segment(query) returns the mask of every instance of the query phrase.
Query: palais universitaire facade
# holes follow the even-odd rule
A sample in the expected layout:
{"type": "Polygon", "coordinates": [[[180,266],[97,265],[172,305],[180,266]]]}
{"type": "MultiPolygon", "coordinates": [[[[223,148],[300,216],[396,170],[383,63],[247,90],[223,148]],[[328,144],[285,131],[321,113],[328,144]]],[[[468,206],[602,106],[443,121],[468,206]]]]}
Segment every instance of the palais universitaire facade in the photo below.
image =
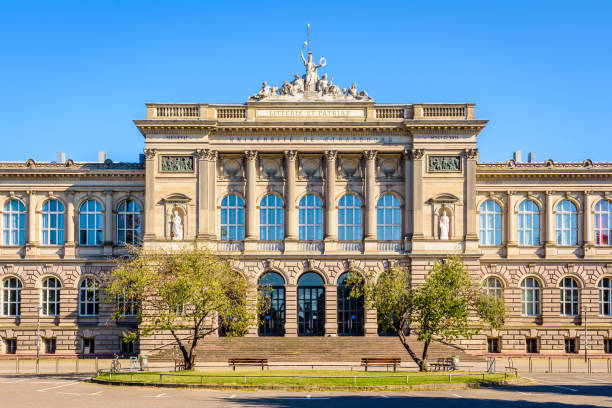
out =
{"type": "Polygon", "coordinates": [[[354,86],[343,90],[318,73],[326,62],[314,63],[311,54],[302,58],[306,73],[279,87],[266,84],[244,104],[147,104],[146,119],[133,122],[146,140],[140,163],[118,163],[102,158],[96,163],[75,162],[60,155],[56,162],[0,162],[0,286],[0,354],[35,354],[39,324],[42,353],[73,354],[147,353],[170,339],[162,336],[141,339],[134,347],[121,341],[122,332],[139,324],[127,304],[124,320],[110,320],[110,306],[102,300],[101,278],[126,251],[125,242],[153,248],[177,248],[198,241],[235,260],[236,268],[254,282],[263,282],[275,288],[271,310],[247,336],[379,336],[375,313],[357,299],[348,299],[343,284],[347,272],[381,272],[399,263],[410,268],[414,285],[421,283],[434,263],[452,253],[461,256],[474,279],[483,289],[504,299],[507,311],[505,328],[497,331],[486,328],[473,338],[458,341],[459,346],[474,354],[492,353],[558,355],[576,353],[584,347],[585,315],[588,323],[587,342],[590,354],[612,353],[612,163],[521,161],[519,157],[500,163],[480,162],[476,140],[488,122],[477,118],[474,104],[380,104],[354,86]]]}

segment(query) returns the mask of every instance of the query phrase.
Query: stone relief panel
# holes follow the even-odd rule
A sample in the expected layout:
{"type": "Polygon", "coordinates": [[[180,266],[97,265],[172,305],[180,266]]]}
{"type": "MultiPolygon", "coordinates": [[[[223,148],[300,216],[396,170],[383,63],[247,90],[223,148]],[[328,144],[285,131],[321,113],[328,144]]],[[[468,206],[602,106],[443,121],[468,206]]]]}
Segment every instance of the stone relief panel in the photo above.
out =
{"type": "Polygon", "coordinates": [[[194,166],[193,156],[175,156],[177,155],[170,156],[164,155],[160,156],[161,164],[161,172],[193,172],[194,166]]]}
{"type": "Polygon", "coordinates": [[[381,155],[378,157],[377,176],[379,178],[403,178],[402,170],[401,161],[398,156],[387,156],[381,155]]]}
{"type": "Polygon", "coordinates": [[[341,156],[339,160],[337,160],[337,178],[347,180],[362,179],[362,168],[361,160],[359,156],[341,156]]]}
{"type": "Polygon", "coordinates": [[[457,172],[461,171],[461,156],[428,156],[428,172],[457,172]]]}
{"type": "Polygon", "coordinates": [[[261,178],[270,180],[283,178],[283,164],[281,156],[270,156],[262,155],[259,162],[259,174],[261,178]]]}
{"type": "Polygon", "coordinates": [[[322,178],[323,171],[321,157],[319,156],[315,156],[301,155],[299,159],[299,177],[303,179],[318,179],[322,178]]]}
{"type": "Polygon", "coordinates": [[[230,180],[240,180],[244,178],[244,173],[243,158],[240,156],[222,156],[220,160],[218,160],[219,165],[218,174],[221,179],[230,180]]]}

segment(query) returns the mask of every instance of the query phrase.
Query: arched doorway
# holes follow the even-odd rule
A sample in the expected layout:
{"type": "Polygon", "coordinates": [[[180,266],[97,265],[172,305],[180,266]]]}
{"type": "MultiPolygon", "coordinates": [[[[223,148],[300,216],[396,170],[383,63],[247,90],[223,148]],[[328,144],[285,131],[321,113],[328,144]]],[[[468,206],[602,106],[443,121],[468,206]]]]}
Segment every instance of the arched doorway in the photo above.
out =
{"type": "Polygon", "coordinates": [[[362,336],[364,333],[364,300],[363,295],[357,298],[349,296],[353,287],[346,283],[349,273],[344,273],[338,278],[337,297],[337,309],[338,335],[343,336],[362,336]]]}
{"type": "Polygon", "coordinates": [[[270,302],[270,306],[268,310],[259,316],[259,336],[283,336],[285,332],[285,281],[281,275],[275,272],[268,272],[261,276],[259,280],[259,288],[265,295],[269,296],[270,302]]]}
{"type": "Polygon", "coordinates": [[[305,336],[319,336],[324,335],[325,313],[325,295],[324,282],[322,278],[319,274],[312,272],[306,272],[298,279],[298,335],[305,336]]]}

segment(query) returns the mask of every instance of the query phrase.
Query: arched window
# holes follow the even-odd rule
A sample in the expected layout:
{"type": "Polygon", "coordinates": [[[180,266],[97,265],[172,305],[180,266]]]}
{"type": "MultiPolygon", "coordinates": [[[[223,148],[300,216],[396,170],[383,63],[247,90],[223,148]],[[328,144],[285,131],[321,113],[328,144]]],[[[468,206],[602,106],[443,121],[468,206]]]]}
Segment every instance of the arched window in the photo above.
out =
{"type": "Polygon", "coordinates": [[[533,200],[524,200],[519,204],[518,211],[518,225],[519,245],[530,246],[540,245],[540,219],[539,208],[533,200]]]}
{"type": "Polygon", "coordinates": [[[259,336],[283,336],[285,332],[284,326],[285,324],[285,282],[282,276],[275,272],[267,272],[259,280],[259,286],[263,296],[267,296],[270,301],[270,306],[268,310],[259,316],[260,323],[259,332],[259,336]]]}
{"type": "Polygon", "coordinates": [[[299,240],[304,241],[321,241],[323,237],[322,202],[320,198],[315,195],[309,194],[302,197],[299,203],[299,240]]]}
{"type": "Polygon", "coordinates": [[[363,237],[362,230],[362,204],[359,198],[355,195],[347,194],[340,198],[338,208],[338,239],[341,241],[361,241],[363,237]]]}
{"type": "Polygon", "coordinates": [[[103,213],[101,204],[95,200],[91,199],[86,201],[80,206],[79,213],[79,244],[83,246],[100,246],[103,242],[103,213]]]}
{"type": "Polygon", "coordinates": [[[25,245],[25,227],[26,219],[25,206],[20,200],[12,199],[5,204],[3,212],[3,241],[4,245],[25,245]]]}
{"type": "Polygon", "coordinates": [[[43,281],[41,293],[41,315],[44,316],[50,316],[50,317],[59,315],[60,296],[60,291],[61,285],[58,279],[51,277],[52,278],[47,278],[43,281]]]}
{"type": "Polygon", "coordinates": [[[563,278],[560,284],[560,298],[561,314],[568,316],[575,316],[579,314],[578,304],[578,285],[575,279],[568,277],[563,278]]]}
{"type": "Polygon", "coordinates": [[[487,200],[480,205],[479,223],[480,227],[479,236],[481,245],[494,246],[499,246],[502,242],[502,213],[500,205],[495,200],[487,200]]]}
{"type": "Polygon", "coordinates": [[[80,316],[98,316],[99,296],[99,289],[98,284],[96,280],[90,277],[83,279],[80,285],[79,292],[79,312],[80,316]]]}
{"type": "Polygon", "coordinates": [[[577,209],[574,203],[569,200],[563,200],[557,204],[556,211],[556,238],[558,246],[559,245],[569,246],[578,245],[577,209]]]}
{"type": "Polygon", "coordinates": [[[272,194],[270,194],[263,197],[260,203],[260,240],[265,241],[282,241],[284,238],[284,204],[281,198],[272,194]]]}
{"type": "Polygon", "coordinates": [[[3,280],[2,291],[2,316],[15,317],[21,316],[20,315],[21,295],[22,283],[17,277],[10,277],[3,280]]]}
{"type": "Polygon", "coordinates": [[[245,236],[244,224],[245,222],[244,201],[239,195],[231,194],[223,198],[221,205],[221,228],[220,239],[226,241],[243,241],[245,236]]]}
{"type": "Polygon", "coordinates": [[[483,289],[485,293],[489,296],[500,298],[502,297],[503,286],[501,282],[498,278],[494,277],[488,277],[483,283],[483,289]]]}
{"type": "Polygon", "coordinates": [[[598,201],[595,206],[594,228],[595,232],[595,245],[610,245],[610,236],[612,233],[612,203],[607,200],[598,201]]]}
{"type": "Polygon", "coordinates": [[[337,311],[338,335],[351,336],[360,336],[364,334],[364,299],[363,295],[357,298],[350,296],[353,287],[347,284],[348,273],[344,273],[338,278],[337,295],[337,311]]]}
{"type": "Polygon", "coordinates": [[[312,272],[306,272],[299,277],[298,284],[298,335],[313,336],[319,336],[324,335],[325,313],[325,293],[324,282],[319,274],[312,272]]]}
{"type": "Polygon", "coordinates": [[[535,278],[531,277],[526,277],[521,283],[521,307],[522,315],[527,316],[540,316],[540,284],[535,278]]]}
{"type": "Polygon", "coordinates": [[[141,206],[136,200],[126,200],[121,202],[117,209],[117,244],[122,245],[129,244],[136,245],[140,243],[141,235],[141,206]]]}
{"type": "Polygon", "coordinates": [[[64,245],[64,206],[59,200],[53,199],[45,202],[42,209],[42,245],[64,245]]]}
{"type": "Polygon", "coordinates": [[[599,296],[600,310],[600,314],[604,316],[612,316],[612,278],[606,277],[599,281],[599,296]]]}
{"type": "Polygon", "coordinates": [[[395,196],[391,194],[385,194],[379,198],[377,205],[377,241],[397,241],[401,240],[401,226],[402,222],[401,215],[401,208],[399,199],[395,196]]]}

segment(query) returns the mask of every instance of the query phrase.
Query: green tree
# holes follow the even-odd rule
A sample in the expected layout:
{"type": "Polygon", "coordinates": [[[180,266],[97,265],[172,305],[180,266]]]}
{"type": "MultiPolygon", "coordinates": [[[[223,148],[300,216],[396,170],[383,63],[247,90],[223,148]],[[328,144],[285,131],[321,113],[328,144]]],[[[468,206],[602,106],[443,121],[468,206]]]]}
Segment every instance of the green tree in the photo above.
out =
{"type": "Polygon", "coordinates": [[[123,311],[121,304],[127,300],[138,304],[137,311],[140,322],[139,329],[126,335],[132,341],[139,337],[150,336],[159,331],[170,332],[183,356],[187,369],[192,369],[195,364],[197,344],[200,340],[222,328],[227,336],[240,336],[246,333],[249,327],[255,324],[259,306],[262,302],[257,301],[257,307],[249,307],[248,296],[256,291],[245,277],[232,269],[231,262],[227,259],[223,259],[207,250],[194,246],[174,251],[148,250],[140,248],[130,248],[130,255],[121,260],[105,279],[106,300],[117,305],[113,317],[121,320],[123,311]]]}
{"type": "Polygon", "coordinates": [[[486,294],[481,288],[474,285],[461,259],[457,257],[451,257],[442,262],[437,262],[432,268],[423,285],[417,287],[413,287],[409,268],[398,266],[384,272],[376,279],[375,274],[365,277],[353,272],[349,277],[349,281],[353,288],[350,296],[356,297],[363,296],[368,307],[377,309],[378,322],[382,330],[396,333],[402,344],[422,372],[427,370],[426,360],[429,347],[432,341],[448,343],[454,341],[459,337],[469,338],[478,333],[480,328],[474,318],[479,317],[482,322],[497,330],[503,326],[505,313],[503,300],[486,294]],[[414,332],[418,340],[423,341],[423,353],[419,358],[409,343],[409,335],[414,332]]]}

